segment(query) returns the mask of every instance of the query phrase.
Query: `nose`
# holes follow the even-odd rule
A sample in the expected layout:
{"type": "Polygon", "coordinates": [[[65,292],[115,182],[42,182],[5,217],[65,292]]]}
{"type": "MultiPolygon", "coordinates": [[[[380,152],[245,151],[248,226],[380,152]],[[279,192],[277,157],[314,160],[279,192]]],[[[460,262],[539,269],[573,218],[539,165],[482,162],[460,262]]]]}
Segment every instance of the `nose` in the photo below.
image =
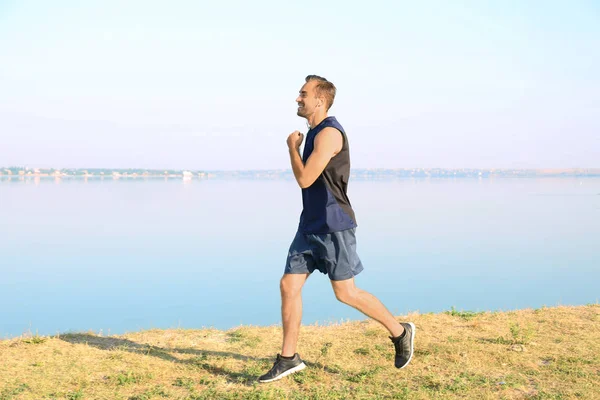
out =
{"type": "Polygon", "coordinates": [[[301,102],[301,98],[299,95],[296,99],[296,102],[299,103],[301,102]]]}

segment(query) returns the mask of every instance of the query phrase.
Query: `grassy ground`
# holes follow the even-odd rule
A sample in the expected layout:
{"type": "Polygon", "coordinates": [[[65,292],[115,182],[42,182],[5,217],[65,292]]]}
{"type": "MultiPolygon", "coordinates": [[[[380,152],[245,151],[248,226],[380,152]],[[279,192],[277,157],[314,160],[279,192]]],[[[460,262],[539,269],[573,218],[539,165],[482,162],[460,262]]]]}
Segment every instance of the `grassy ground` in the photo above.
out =
{"type": "Polygon", "coordinates": [[[304,371],[270,384],[258,384],[255,379],[270,368],[281,341],[281,327],[240,327],[229,331],[209,330],[153,330],[108,337],[85,332],[49,337],[32,336],[0,341],[0,400],[19,399],[117,399],[132,400],[165,399],[446,399],[600,399],[600,305],[575,307],[557,307],[494,313],[475,313],[452,310],[441,314],[412,314],[398,319],[413,321],[417,327],[415,357],[407,368],[397,371],[393,366],[392,346],[383,328],[371,321],[353,322],[328,326],[304,326],[301,331],[300,352],[308,366],[304,371]]]}

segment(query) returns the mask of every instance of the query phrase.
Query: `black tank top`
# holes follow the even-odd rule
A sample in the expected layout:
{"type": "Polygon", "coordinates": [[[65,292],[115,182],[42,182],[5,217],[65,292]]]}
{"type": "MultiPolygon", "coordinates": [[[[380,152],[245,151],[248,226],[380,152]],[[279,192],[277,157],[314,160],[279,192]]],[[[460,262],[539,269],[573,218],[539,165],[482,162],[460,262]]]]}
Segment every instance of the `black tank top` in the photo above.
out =
{"type": "Polygon", "coordinates": [[[350,161],[348,141],[344,130],[334,116],[326,118],[307,133],[302,159],[305,164],[314,148],[315,138],[321,130],[327,127],[332,127],[341,132],[343,139],[343,145],[341,151],[329,161],[323,172],[311,186],[302,190],[303,209],[300,219],[299,230],[306,234],[325,234],[355,228],[357,224],[347,193],[347,189],[350,172],[350,161]]]}

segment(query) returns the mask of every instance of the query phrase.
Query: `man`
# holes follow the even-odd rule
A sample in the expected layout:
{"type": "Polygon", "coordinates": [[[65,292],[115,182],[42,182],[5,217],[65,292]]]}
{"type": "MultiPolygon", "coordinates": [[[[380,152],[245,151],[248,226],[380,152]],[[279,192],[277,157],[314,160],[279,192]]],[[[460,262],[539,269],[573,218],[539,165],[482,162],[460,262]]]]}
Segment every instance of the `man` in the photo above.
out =
{"type": "Polygon", "coordinates": [[[336,92],[335,86],[324,78],[314,75],[308,75],[296,101],[298,105],[297,115],[306,119],[310,128],[307,135],[302,158],[299,150],[304,135],[298,131],[291,133],[287,139],[291,164],[296,181],[302,189],[303,208],[297,233],[290,247],[283,277],[280,282],[282,306],[283,340],[282,350],[270,371],[259,378],[259,382],[271,382],[303,369],[305,365],[296,351],[302,312],[301,290],[309,275],[316,270],[328,274],[335,294],[338,300],[353,307],[382,324],[390,333],[395,349],[395,367],[404,368],[412,359],[415,328],[414,323],[399,323],[377,298],[355,286],[354,277],[364,269],[356,251],[355,229],[357,225],[347,194],[347,187],[350,170],[349,146],[345,131],[334,116],[328,117],[327,113],[333,103],[336,92]]]}

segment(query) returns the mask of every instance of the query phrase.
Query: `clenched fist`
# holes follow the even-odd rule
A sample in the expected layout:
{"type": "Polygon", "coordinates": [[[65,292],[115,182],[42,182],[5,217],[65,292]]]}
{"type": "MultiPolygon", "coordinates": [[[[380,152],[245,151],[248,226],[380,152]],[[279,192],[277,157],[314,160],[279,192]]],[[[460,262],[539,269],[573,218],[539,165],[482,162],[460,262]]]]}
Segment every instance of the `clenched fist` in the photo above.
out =
{"type": "Polygon", "coordinates": [[[289,135],[287,139],[287,144],[290,150],[298,150],[300,146],[302,143],[304,136],[301,132],[297,131],[295,131],[289,135]]]}

